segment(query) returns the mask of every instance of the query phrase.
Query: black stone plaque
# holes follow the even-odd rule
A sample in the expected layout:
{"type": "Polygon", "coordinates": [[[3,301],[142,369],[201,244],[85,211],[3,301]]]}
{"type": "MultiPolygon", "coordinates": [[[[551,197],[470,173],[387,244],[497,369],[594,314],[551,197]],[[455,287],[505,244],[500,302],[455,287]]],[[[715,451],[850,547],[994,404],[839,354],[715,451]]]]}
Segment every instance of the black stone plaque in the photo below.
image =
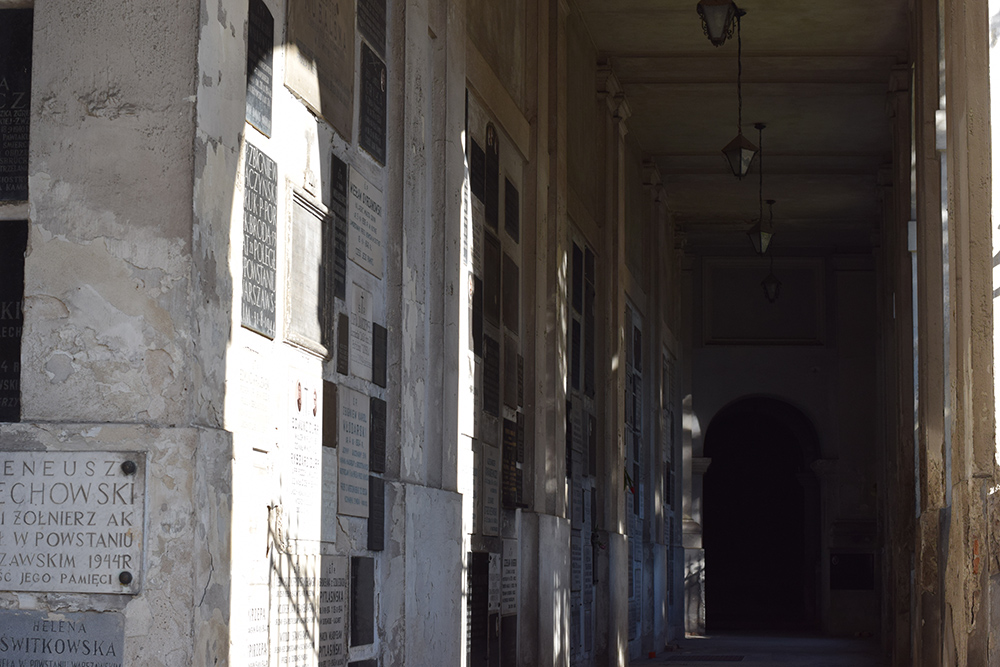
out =
{"type": "Polygon", "coordinates": [[[386,30],[386,0],[357,0],[357,17],[358,29],[361,34],[379,54],[384,56],[385,52],[386,30]]]}
{"type": "Polygon", "coordinates": [[[386,464],[386,419],[387,405],[385,401],[377,397],[371,397],[369,413],[369,459],[370,471],[378,473],[384,473],[386,464]]]}
{"type": "Polygon", "coordinates": [[[592,398],[595,394],[595,318],[594,312],[595,290],[592,284],[587,283],[585,289],[584,340],[583,344],[584,368],[584,393],[592,398]]]}
{"type": "Polygon", "coordinates": [[[353,661],[348,663],[348,667],[378,667],[378,663],[377,659],[365,659],[367,660],[353,661]]]}
{"type": "Polygon", "coordinates": [[[490,637],[488,663],[488,667],[500,667],[500,637],[496,634],[497,630],[500,626],[500,615],[495,613],[490,613],[488,619],[488,627],[494,629],[490,637]]]}
{"type": "Polygon", "coordinates": [[[367,548],[371,551],[384,551],[384,526],[385,492],[383,479],[373,476],[369,476],[369,509],[367,537],[367,548]]]}
{"type": "Polygon", "coordinates": [[[502,467],[502,500],[505,508],[514,508],[518,507],[517,482],[517,455],[518,445],[517,441],[518,431],[517,422],[504,418],[503,423],[502,467]]]}
{"type": "Polygon", "coordinates": [[[252,144],[246,143],[244,186],[243,284],[243,290],[241,306],[241,326],[273,339],[275,331],[277,212],[277,178],[276,163],[252,144]]]}
{"type": "Polygon", "coordinates": [[[524,404],[523,398],[524,378],[524,358],[522,355],[518,355],[517,360],[517,406],[520,407],[524,404]]]}
{"type": "Polygon", "coordinates": [[[470,667],[487,667],[488,654],[489,604],[489,552],[469,552],[468,586],[468,637],[469,663],[470,667]]]}
{"type": "Polygon", "coordinates": [[[28,170],[33,15],[33,9],[1,9],[0,14],[0,201],[22,201],[28,199],[28,170]]]}
{"type": "Polygon", "coordinates": [[[473,295],[472,293],[472,300],[471,327],[473,350],[476,356],[482,357],[483,353],[483,337],[484,291],[483,282],[478,276],[471,275],[473,295]]]}
{"type": "Polygon", "coordinates": [[[519,243],[520,214],[519,199],[519,193],[515,185],[509,179],[505,178],[505,229],[508,235],[517,243],[519,243]]]}
{"type": "Polygon", "coordinates": [[[338,430],[337,412],[338,408],[337,391],[337,385],[332,382],[324,380],[323,385],[322,443],[322,446],[333,448],[337,446],[338,438],[338,430]]]}
{"type": "MultiPolygon", "coordinates": [[[[334,155],[331,161],[331,186],[330,209],[333,219],[333,242],[329,245],[332,249],[332,262],[324,261],[324,266],[332,267],[333,275],[332,279],[334,296],[342,301],[346,299],[347,231],[348,227],[347,214],[348,167],[344,162],[334,155]]],[[[324,233],[329,228],[324,225],[324,233]]],[[[324,247],[328,246],[325,238],[324,247]]]]}
{"type": "Polygon", "coordinates": [[[507,253],[503,253],[503,283],[502,287],[503,319],[505,327],[516,334],[519,333],[519,268],[515,261],[507,253]]]}
{"type": "Polygon", "coordinates": [[[484,344],[483,397],[483,408],[486,413],[496,416],[500,416],[500,343],[488,335],[484,335],[484,344]]]}
{"type": "Polygon", "coordinates": [[[348,375],[349,371],[350,328],[349,317],[346,313],[340,313],[338,318],[337,331],[337,355],[336,364],[338,373],[344,375],[348,375]]]}
{"type": "Polygon", "coordinates": [[[351,557],[350,618],[350,647],[372,644],[374,640],[374,559],[367,557],[351,557]]]}
{"type": "Polygon", "coordinates": [[[502,251],[499,240],[493,235],[487,232],[484,237],[483,268],[484,272],[483,285],[483,311],[485,320],[496,327],[500,326],[501,262],[502,251]]]}
{"type": "Polygon", "coordinates": [[[20,422],[21,406],[20,378],[21,344],[23,323],[24,261],[28,231],[28,221],[0,221],[0,422],[20,422]]]}
{"type": "Polygon", "coordinates": [[[596,477],[597,471],[597,422],[595,416],[588,414],[588,436],[589,474],[596,477]]]}
{"type": "Polygon", "coordinates": [[[581,372],[581,326],[579,320],[573,319],[571,330],[570,363],[571,371],[571,385],[574,390],[580,390],[581,372]]]}
{"type": "Polygon", "coordinates": [[[471,143],[470,166],[470,186],[472,194],[482,202],[485,197],[485,173],[486,155],[479,143],[472,139],[471,143]]]}
{"type": "Polygon", "coordinates": [[[575,312],[583,314],[583,296],[584,268],[583,251],[576,243],[572,243],[572,250],[571,268],[572,282],[572,305],[575,312]]]}
{"type": "Polygon", "coordinates": [[[501,664],[506,665],[516,665],[518,660],[517,651],[517,615],[510,615],[501,617],[500,658],[501,664]]]}
{"type": "Polygon", "coordinates": [[[504,376],[503,380],[504,392],[504,404],[511,409],[517,409],[517,344],[515,339],[509,335],[505,335],[504,340],[504,376]]]}
{"type": "Polygon", "coordinates": [[[387,329],[377,323],[373,323],[372,362],[372,381],[379,386],[385,388],[387,379],[387,329]]]}
{"type": "Polygon", "coordinates": [[[246,120],[266,136],[271,136],[271,121],[272,103],[274,18],[263,0],[249,0],[248,15],[247,62],[246,120]]]}
{"type": "Polygon", "coordinates": [[[523,464],[525,460],[525,419],[523,413],[517,413],[517,463],[523,464]]]}
{"type": "Polygon", "coordinates": [[[359,133],[359,146],[369,153],[375,160],[384,165],[386,156],[386,135],[387,69],[384,63],[366,43],[362,41],[361,66],[361,91],[359,117],[360,122],[359,133]]]}
{"type": "Polygon", "coordinates": [[[0,664],[4,667],[92,666],[105,665],[117,667],[128,662],[125,657],[125,615],[118,611],[95,612],[58,612],[3,609],[0,614],[0,664]]]}
{"type": "Polygon", "coordinates": [[[498,231],[499,205],[499,137],[494,124],[488,123],[486,130],[486,154],[484,174],[484,193],[483,200],[485,209],[484,214],[486,224],[494,231],[498,231]]]}

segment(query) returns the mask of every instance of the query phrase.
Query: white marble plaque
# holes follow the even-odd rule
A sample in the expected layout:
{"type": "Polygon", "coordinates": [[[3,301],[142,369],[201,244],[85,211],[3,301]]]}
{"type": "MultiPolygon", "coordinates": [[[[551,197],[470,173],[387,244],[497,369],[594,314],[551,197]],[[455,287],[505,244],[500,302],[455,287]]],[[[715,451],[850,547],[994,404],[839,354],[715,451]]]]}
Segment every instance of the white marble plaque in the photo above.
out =
{"type": "Polygon", "coordinates": [[[284,553],[276,549],[272,549],[270,613],[270,642],[271,664],[286,667],[317,667],[318,627],[317,563],[318,555],[301,556],[284,553]]]}
{"type": "Polygon", "coordinates": [[[338,437],[339,468],[338,481],[340,488],[338,504],[339,514],[368,518],[369,514],[369,503],[368,496],[369,474],[368,432],[369,424],[369,398],[359,392],[341,386],[338,391],[340,406],[338,413],[339,432],[338,437]]]}
{"type": "Polygon", "coordinates": [[[248,436],[265,448],[273,446],[275,438],[275,422],[272,412],[271,384],[270,365],[264,362],[266,351],[245,344],[240,351],[239,382],[236,388],[239,402],[239,423],[241,436],[248,436]]]}
{"type": "Polygon", "coordinates": [[[499,612],[501,607],[502,589],[502,555],[495,553],[489,553],[489,576],[488,599],[488,612],[492,613],[499,612]]]}
{"type": "Polygon", "coordinates": [[[309,373],[292,371],[289,387],[289,441],[284,446],[284,469],[282,477],[282,503],[284,507],[289,540],[320,540],[322,481],[322,379],[309,373]]]}
{"type": "Polygon", "coordinates": [[[353,282],[350,297],[350,347],[349,358],[351,374],[369,382],[372,378],[372,351],[373,331],[372,322],[373,298],[371,293],[353,282]]]}
{"type": "Polygon", "coordinates": [[[518,608],[517,604],[519,572],[518,563],[519,546],[517,540],[506,538],[503,542],[503,552],[501,594],[501,615],[508,615],[517,614],[518,608]]]}
{"type": "Polygon", "coordinates": [[[139,592],[141,584],[145,486],[145,452],[102,451],[80,452],[0,451],[0,589],[12,591],[65,592],[131,594],[139,592]]]}
{"type": "Polygon", "coordinates": [[[124,616],[119,612],[62,612],[0,610],[0,666],[7,667],[121,667],[124,659],[124,616]]]}
{"type": "Polygon", "coordinates": [[[349,558],[344,556],[322,556],[321,561],[321,569],[319,585],[319,620],[318,667],[344,667],[347,663],[347,640],[346,635],[348,608],[348,583],[350,575],[349,558]]]}
{"type": "Polygon", "coordinates": [[[246,620],[246,629],[245,640],[241,643],[245,648],[245,660],[244,664],[248,667],[268,667],[269,657],[269,599],[267,586],[255,585],[249,587],[249,599],[246,620]]]}
{"type": "Polygon", "coordinates": [[[348,255],[357,264],[373,275],[379,278],[383,277],[384,195],[357,171],[351,167],[349,189],[348,255]]]}
{"type": "Polygon", "coordinates": [[[484,535],[494,536],[499,535],[500,523],[500,486],[501,454],[499,448],[484,444],[482,448],[483,472],[483,526],[482,531],[484,535]]]}
{"type": "Polygon", "coordinates": [[[339,462],[336,449],[329,447],[322,447],[322,465],[321,540],[325,542],[336,542],[337,525],[338,471],[339,462]]]}

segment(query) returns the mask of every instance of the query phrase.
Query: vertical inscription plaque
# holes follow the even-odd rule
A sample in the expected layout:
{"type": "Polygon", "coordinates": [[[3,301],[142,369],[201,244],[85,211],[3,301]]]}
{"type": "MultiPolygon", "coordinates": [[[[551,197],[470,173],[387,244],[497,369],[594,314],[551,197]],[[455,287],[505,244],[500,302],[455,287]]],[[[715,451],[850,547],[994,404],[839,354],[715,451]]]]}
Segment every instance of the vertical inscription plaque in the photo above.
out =
{"type": "Polygon", "coordinates": [[[503,505],[507,508],[515,508],[518,504],[517,431],[517,422],[503,419],[503,428],[502,452],[503,460],[503,505]]]}
{"type": "Polygon", "coordinates": [[[488,335],[484,335],[484,342],[483,400],[483,408],[485,412],[495,416],[500,416],[500,343],[488,335]]]}
{"type": "Polygon", "coordinates": [[[287,526],[290,540],[318,541],[321,536],[322,502],[322,432],[323,410],[321,400],[322,381],[308,373],[293,370],[289,381],[288,426],[288,443],[281,446],[284,452],[284,473],[281,478],[282,500],[288,519],[287,526]]]}
{"type": "Polygon", "coordinates": [[[276,162],[247,141],[245,154],[244,181],[243,285],[241,308],[241,325],[273,340],[275,332],[276,251],[277,227],[277,181],[276,162]]]}
{"type": "Polygon", "coordinates": [[[484,233],[484,276],[483,280],[484,316],[486,321],[496,327],[500,326],[501,262],[501,248],[499,240],[493,235],[489,233],[484,233]]]}
{"type": "Polygon", "coordinates": [[[21,343],[23,323],[24,262],[28,232],[28,221],[0,221],[0,422],[16,422],[20,420],[20,381],[21,343]]]}
{"type": "Polygon", "coordinates": [[[365,42],[362,42],[361,57],[361,85],[359,119],[359,146],[368,153],[378,162],[384,166],[386,155],[386,128],[387,72],[386,65],[365,42]]]}
{"type": "Polygon", "coordinates": [[[517,397],[517,343],[515,339],[508,335],[504,335],[504,360],[503,365],[504,369],[503,382],[504,389],[503,394],[504,405],[512,409],[516,409],[518,404],[517,397]]]}
{"type": "Polygon", "coordinates": [[[507,178],[505,178],[505,229],[507,233],[515,243],[519,243],[520,218],[519,193],[516,186],[507,178]]]}
{"type": "Polygon", "coordinates": [[[289,339],[322,354],[328,355],[333,344],[332,322],[334,307],[332,273],[329,269],[333,259],[327,252],[327,246],[333,237],[333,219],[320,208],[296,194],[293,198],[291,248],[288,274],[287,315],[289,339]]]}
{"type": "Polygon", "coordinates": [[[274,19],[264,0],[249,0],[248,15],[246,112],[245,120],[267,136],[271,136],[274,19]]]}
{"type": "Polygon", "coordinates": [[[351,374],[369,382],[372,378],[372,294],[354,282],[351,298],[350,352],[349,357],[351,374]]]}
{"type": "Polygon", "coordinates": [[[351,586],[350,593],[351,597],[350,614],[350,646],[358,646],[372,644],[374,640],[374,581],[375,577],[374,564],[374,559],[367,557],[351,557],[351,586]]]}
{"type": "Polygon", "coordinates": [[[337,525],[337,502],[339,493],[338,472],[339,463],[336,449],[329,447],[321,447],[321,500],[320,541],[332,543],[336,541],[337,525]]]}
{"type": "Polygon", "coordinates": [[[338,374],[348,375],[349,371],[350,329],[349,316],[345,313],[340,313],[338,318],[337,329],[337,357],[336,366],[338,374]]]}
{"type": "Polygon", "coordinates": [[[372,472],[385,473],[386,457],[386,413],[387,405],[385,401],[377,397],[371,397],[369,410],[370,428],[370,467],[372,472]]]}
{"type": "Polygon", "coordinates": [[[383,222],[384,196],[376,187],[351,167],[349,186],[349,208],[348,255],[356,263],[377,278],[381,278],[383,274],[383,222]]]}
{"type": "Polygon", "coordinates": [[[59,667],[84,666],[121,667],[124,662],[124,615],[119,612],[74,612],[20,611],[5,609],[0,611],[0,664],[4,667],[59,667]]]}
{"type": "Polygon", "coordinates": [[[470,185],[472,194],[481,201],[484,201],[485,191],[485,170],[486,156],[485,152],[476,140],[472,138],[471,142],[470,161],[470,185]]]}
{"type": "Polygon", "coordinates": [[[347,643],[346,639],[349,565],[347,556],[322,556],[319,586],[319,606],[318,667],[344,667],[347,663],[347,643]]]}
{"type": "Polygon", "coordinates": [[[28,199],[28,170],[33,13],[33,9],[0,9],[0,201],[20,201],[28,199]]]}
{"type": "Polygon", "coordinates": [[[378,386],[384,388],[386,387],[387,359],[387,329],[374,322],[373,327],[372,360],[372,382],[378,386]]]}
{"type": "Polygon", "coordinates": [[[386,0],[357,0],[357,19],[358,29],[361,34],[379,54],[385,55],[386,25],[386,0]]]}
{"type": "Polygon", "coordinates": [[[367,529],[367,549],[371,551],[382,551],[384,547],[384,531],[385,519],[384,515],[385,503],[385,488],[383,479],[375,476],[369,476],[369,513],[367,529]]]}
{"type": "Polygon", "coordinates": [[[498,536],[500,531],[500,487],[501,465],[501,454],[498,448],[484,444],[482,448],[483,472],[483,520],[482,534],[490,536],[498,536]]]}
{"type": "Polygon", "coordinates": [[[484,180],[484,211],[486,224],[494,231],[498,231],[499,213],[499,137],[494,124],[488,123],[486,130],[486,140],[484,180]]]}
{"type": "Polygon", "coordinates": [[[349,141],[352,135],[355,24],[354,3],[335,0],[289,0],[287,18],[287,50],[285,76],[285,85],[315,113],[326,119],[342,137],[349,141]]]}
{"type": "MultiPolygon", "coordinates": [[[[331,186],[330,209],[333,219],[332,267],[334,296],[342,300],[346,300],[346,262],[348,199],[348,167],[344,162],[334,155],[331,160],[331,186]]],[[[325,266],[331,266],[331,262],[327,261],[325,266]]],[[[324,248],[331,244],[324,243],[324,248]]]]}
{"type": "Polygon", "coordinates": [[[339,457],[339,469],[338,473],[340,489],[338,511],[342,514],[365,518],[369,517],[369,501],[368,496],[369,474],[368,435],[369,421],[369,399],[359,392],[345,387],[340,387],[338,393],[340,401],[339,420],[340,428],[338,445],[339,457]]]}

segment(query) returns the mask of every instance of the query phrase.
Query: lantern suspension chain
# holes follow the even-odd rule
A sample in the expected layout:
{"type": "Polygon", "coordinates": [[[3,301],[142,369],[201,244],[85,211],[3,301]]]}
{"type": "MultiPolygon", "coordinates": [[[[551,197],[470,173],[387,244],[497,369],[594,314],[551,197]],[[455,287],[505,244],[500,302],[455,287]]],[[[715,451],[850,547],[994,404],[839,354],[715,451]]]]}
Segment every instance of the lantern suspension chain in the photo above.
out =
{"type": "Polygon", "coordinates": [[[742,90],[741,86],[742,72],[742,51],[741,28],[741,11],[737,10],[736,17],[737,36],[738,46],[738,75],[737,82],[738,104],[738,135],[742,134],[742,90]]]}

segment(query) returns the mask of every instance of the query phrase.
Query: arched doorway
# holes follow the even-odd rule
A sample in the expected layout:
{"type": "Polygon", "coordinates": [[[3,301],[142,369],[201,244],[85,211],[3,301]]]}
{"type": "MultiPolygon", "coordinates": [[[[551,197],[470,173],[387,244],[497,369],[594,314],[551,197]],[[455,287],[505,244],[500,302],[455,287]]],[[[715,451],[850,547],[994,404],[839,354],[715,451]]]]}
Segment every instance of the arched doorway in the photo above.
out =
{"type": "Polygon", "coordinates": [[[706,433],[705,454],[712,460],[703,480],[703,534],[706,562],[706,621],[709,631],[804,631],[817,629],[819,530],[818,488],[809,464],[817,457],[818,439],[810,420],[788,403],[768,397],[746,397],[731,404],[715,415],[706,433]]]}

